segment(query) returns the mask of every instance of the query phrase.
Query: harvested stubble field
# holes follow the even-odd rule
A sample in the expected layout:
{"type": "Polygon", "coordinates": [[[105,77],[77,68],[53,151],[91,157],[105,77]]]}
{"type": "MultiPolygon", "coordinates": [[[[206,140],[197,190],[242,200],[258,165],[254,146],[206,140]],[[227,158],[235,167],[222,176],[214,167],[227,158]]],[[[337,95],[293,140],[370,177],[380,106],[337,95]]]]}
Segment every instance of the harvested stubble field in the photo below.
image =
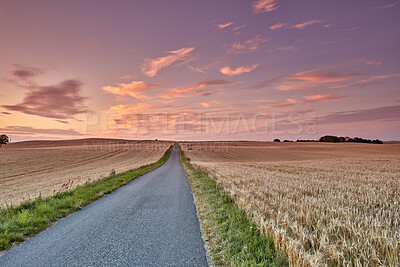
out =
{"type": "Polygon", "coordinates": [[[17,205],[26,200],[37,198],[40,194],[44,197],[59,192],[68,190],[83,184],[109,176],[112,171],[122,172],[155,162],[160,159],[166,150],[174,142],[164,141],[143,141],[100,139],[84,139],[80,140],[52,141],[33,141],[14,143],[3,146],[0,151],[0,208],[7,204],[17,205]]]}
{"type": "Polygon", "coordinates": [[[221,142],[217,143],[193,142],[180,145],[193,164],[205,170],[215,178],[235,200],[255,221],[264,232],[274,237],[276,247],[286,253],[292,266],[399,266],[400,262],[400,143],[378,145],[372,144],[294,143],[246,142],[221,142]]]}

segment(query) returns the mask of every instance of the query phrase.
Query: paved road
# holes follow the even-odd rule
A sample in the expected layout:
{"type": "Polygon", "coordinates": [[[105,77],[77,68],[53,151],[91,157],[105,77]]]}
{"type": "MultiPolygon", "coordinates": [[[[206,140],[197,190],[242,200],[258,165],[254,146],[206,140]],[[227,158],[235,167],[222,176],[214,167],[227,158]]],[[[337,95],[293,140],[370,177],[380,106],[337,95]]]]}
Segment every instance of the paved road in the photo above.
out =
{"type": "Polygon", "coordinates": [[[180,162],[178,147],[175,146],[168,161],[161,167],[137,179],[79,211],[63,219],[40,234],[5,254],[0,260],[0,266],[207,266],[204,246],[189,183],[180,162]]]}

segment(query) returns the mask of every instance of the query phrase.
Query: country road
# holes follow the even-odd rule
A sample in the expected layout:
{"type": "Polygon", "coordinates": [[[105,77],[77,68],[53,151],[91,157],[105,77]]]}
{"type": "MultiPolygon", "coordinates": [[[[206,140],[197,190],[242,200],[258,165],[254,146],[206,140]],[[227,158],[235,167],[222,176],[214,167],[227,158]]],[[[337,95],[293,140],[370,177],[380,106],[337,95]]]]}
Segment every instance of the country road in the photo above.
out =
{"type": "Polygon", "coordinates": [[[189,183],[180,161],[179,148],[175,145],[167,162],[159,168],[134,180],[129,184],[98,200],[79,211],[61,220],[51,227],[19,246],[10,251],[0,258],[0,266],[207,266],[207,262],[204,245],[189,183]]]}

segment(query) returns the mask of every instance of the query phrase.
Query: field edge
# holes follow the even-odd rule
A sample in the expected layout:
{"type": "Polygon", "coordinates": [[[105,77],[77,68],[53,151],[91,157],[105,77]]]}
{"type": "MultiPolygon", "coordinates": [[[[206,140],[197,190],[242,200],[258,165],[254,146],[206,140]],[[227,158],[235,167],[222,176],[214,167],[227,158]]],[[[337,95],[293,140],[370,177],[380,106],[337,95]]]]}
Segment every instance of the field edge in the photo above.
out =
{"type": "Polygon", "coordinates": [[[287,258],[275,249],[273,238],[262,234],[256,224],[247,217],[245,211],[240,209],[230,196],[226,194],[223,188],[213,179],[209,177],[207,173],[200,169],[193,166],[179,145],[181,161],[190,183],[192,190],[204,240],[206,244],[208,258],[211,263],[217,266],[289,266],[287,258]]]}
{"type": "Polygon", "coordinates": [[[166,162],[170,155],[173,146],[171,145],[157,162],[141,166],[141,167],[107,177],[65,192],[60,192],[52,196],[44,198],[40,197],[32,201],[26,201],[15,207],[9,206],[0,210],[0,257],[8,250],[31,237],[35,236],[59,220],[79,210],[137,178],[160,167],[166,162]]]}

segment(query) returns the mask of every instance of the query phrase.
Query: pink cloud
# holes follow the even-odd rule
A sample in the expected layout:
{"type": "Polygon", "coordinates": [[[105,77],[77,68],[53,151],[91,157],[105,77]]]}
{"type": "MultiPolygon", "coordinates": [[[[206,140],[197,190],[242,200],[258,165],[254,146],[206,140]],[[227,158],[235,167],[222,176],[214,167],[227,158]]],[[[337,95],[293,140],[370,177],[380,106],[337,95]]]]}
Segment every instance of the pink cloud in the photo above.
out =
{"type": "Polygon", "coordinates": [[[314,87],[318,85],[326,85],[339,82],[348,81],[353,79],[359,76],[359,74],[343,74],[332,72],[324,72],[306,71],[304,72],[300,72],[295,74],[291,76],[285,77],[283,82],[276,87],[277,90],[284,90],[282,91],[291,90],[306,89],[314,87]]]}
{"type": "Polygon", "coordinates": [[[289,98],[282,102],[279,102],[272,106],[273,107],[284,107],[296,105],[301,104],[305,104],[314,102],[319,101],[337,101],[345,99],[343,96],[337,96],[330,94],[316,94],[312,95],[304,96],[303,98],[307,100],[290,99],[289,98]]]}
{"type": "Polygon", "coordinates": [[[362,62],[368,65],[380,65],[383,63],[379,61],[369,60],[365,60],[363,61],[362,62]]]}
{"type": "Polygon", "coordinates": [[[282,47],[278,47],[277,50],[284,51],[293,51],[291,52],[297,51],[297,48],[294,46],[280,46],[282,47]]]}
{"type": "Polygon", "coordinates": [[[382,9],[391,8],[397,6],[397,4],[400,2],[398,1],[395,2],[391,4],[379,6],[371,8],[369,9],[371,10],[375,10],[382,9]]]}
{"type": "Polygon", "coordinates": [[[206,74],[206,72],[201,68],[196,68],[192,66],[188,66],[188,68],[195,72],[198,72],[206,74]]]}
{"type": "Polygon", "coordinates": [[[335,96],[331,94],[316,94],[312,95],[306,96],[303,97],[311,101],[325,100],[326,101],[335,101],[343,99],[343,97],[337,96],[335,96]]]}
{"type": "Polygon", "coordinates": [[[227,66],[220,69],[220,72],[223,74],[230,76],[240,75],[241,74],[250,72],[259,66],[260,65],[256,64],[252,66],[244,66],[238,67],[234,69],[231,69],[230,66],[227,66]]]}
{"type": "Polygon", "coordinates": [[[121,79],[128,79],[126,80],[131,79],[132,79],[135,77],[131,75],[124,75],[119,77],[121,79]]]}
{"type": "Polygon", "coordinates": [[[48,136],[46,135],[66,136],[80,136],[85,135],[72,129],[65,130],[63,129],[41,129],[25,126],[7,126],[7,127],[3,129],[6,134],[19,135],[32,135],[34,136],[39,135],[43,135],[48,136]]]}
{"type": "Polygon", "coordinates": [[[291,27],[294,28],[299,29],[303,29],[313,24],[321,23],[321,21],[319,20],[310,20],[312,21],[303,22],[305,23],[296,24],[293,26],[291,27]]]}
{"type": "Polygon", "coordinates": [[[227,27],[228,27],[234,23],[232,20],[231,22],[230,22],[223,24],[218,24],[217,27],[219,29],[223,29],[227,27]]]}
{"type": "Polygon", "coordinates": [[[262,44],[266,42],[270,40],[268,39],[263,39],[258,35],[253,38],[245,41],[243,42],[239,41],[235,42],[230,45],[226,46],[228,47],[228,53],[239,54],[245,54],[254,52],[260,48],[261,44],[262,44]]]}
{"type": "Polygon", "coordinates": [[[199,93],[205,95],[209,95],[212,93],[204,92],[197,90],[209,86],[222,85],[226,85],[233,84],[233,82],[231,82],[224,80],[209,80],[203,82],[197,83],[190,87],[183,89],[175,88],[171,89],[165,94],[158,95],[159,97],[167,99],[172,99],[178,97],[182,97],[192,93],[199,93]]]}
{"type": "Polygon", "coordinates": [[[164,68],[169,66],[174,63],[178,61],[186,60],[189,56],[191,52],[196,48],[192,47],[190,48],[182,48],[177,50],[171,51],[169,51],[167,56],[155,58],[154,59],[148,58],[145,59],[145,63],[142,67],[142,72],[146,75],[150,77],[154,77],[157,73],[159,71],[164,68]]]}
{"type": "Polygon", "coordinates": [[[143,92],[147,89],[155,86],[155,84],[150,84],[143,81],[132,81],[132,82],[128,84],[124,83],[120,83],[115,86],[106,86],[102,87],[102,90],[109,93],[117,95],[128,95],[135,98],[140,99],[146,99],[151,98],[143,94],[143,92]]]}
{"type": "Polygon", "coordinates": [[[394,73],[396,74],[382,75],[377,75],[370,77],[371,78],[361,80],[346,84],[338,85],[333,85],[329,88],[342,88],[354,86],[362,86],[369,85],[378,80],[392,78],[396,77],[400,77],[400,73],[394,73]]]}
{"type": "Polygon", "coordinates": [[[241,25],[236,27],[232,29],[232,31],[236,31],[245,27],[246,27],[245,23],[244,25],[241,25]]]}
{"type": "Polygon", "coordinates": [[[84,104],[85,97],[80,96],[82,84],[84,83],[78,80],[66,80],[55,85],[49,86],[32,86],[27,93],[22,103],[15,105],[3,105],[3,107],[9,110],[18,111],[27,114],[50,118],[63,119],[71,119],[74,115],[86,112],[86,108],[84,104]]]}
{"type": "Polygon", "coordinates": [[[278,2],[275,0],[258,0],[254,2],[253,3],[253,10],[255,14],[265,12],[270,12],[275,10],[279,8],[278,2]]]}
{"type": "Polygon", "coordinates": [[[289,99],[284,100],[286,101],[280,102],[274,105],[274,107],[281,107],[294,105],[302,103],[302,102],[296,99],[291,99],[287,98],[289,99]]]}
{"type": "Polygon", "coordinates": [[[19,65],[20,64],[17,64],[13,65],[15,68],[12,72],[13,75],[17,78],[24,80],[37,76],[44,73],[45,72],[41,69],[36,67],[19,65]]]}
{"type": "Polygon", "coordinates": [[[287,24],[285,23],[278,23],[276,24],[275,24],[269,27],[269,29],[273,30],[281,28],[285,26],[287,24]]]}

